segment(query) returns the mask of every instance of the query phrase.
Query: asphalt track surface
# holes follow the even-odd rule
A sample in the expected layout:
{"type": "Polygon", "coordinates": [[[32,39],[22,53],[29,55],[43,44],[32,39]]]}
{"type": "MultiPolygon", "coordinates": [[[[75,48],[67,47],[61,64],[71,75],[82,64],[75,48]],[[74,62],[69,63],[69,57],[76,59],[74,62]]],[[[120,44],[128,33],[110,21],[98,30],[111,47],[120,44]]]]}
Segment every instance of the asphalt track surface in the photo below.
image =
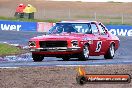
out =
{"type": "MultiPolygon", "coordinates": [[[[103,57],[103,56],[90,57],[89,60],[85,61],[77,61],[77,58],[74,58],[69,61],[64,61],[60,58],[49,57],[45,57],[45,59],[41,62],[33,62],[33,61],[31,57],[31,53],[21,54],[23,55],[12,56],[0,57],[0,67],[24,67],[29,66],[27,67],[38,66],[69,66],[86,65],[100,65],[117,64],[132,64],[132,37],[127,37],[119,36],[120,40],[120,46],[118,50],[116,51],[114,59],[106,60],[103,57]]],[[[24,32],[8,31],[0,31],[0,42],[5,42],[13,44],[19,44],[23,46],[27,46],[27,43],[30,38],[37,36],[43,35],[45,33],[29,32],[24,32]]]]}

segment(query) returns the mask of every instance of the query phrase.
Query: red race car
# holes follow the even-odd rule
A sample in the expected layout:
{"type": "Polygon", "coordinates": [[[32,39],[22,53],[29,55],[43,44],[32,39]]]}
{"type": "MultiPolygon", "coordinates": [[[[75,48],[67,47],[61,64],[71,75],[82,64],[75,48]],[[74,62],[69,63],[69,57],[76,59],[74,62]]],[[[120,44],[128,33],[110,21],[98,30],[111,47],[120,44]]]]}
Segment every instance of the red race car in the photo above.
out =
{"type": "Polygon", "coordinates": [[[90,57],[88,56],[95,56],[104,55],[104,58],[107,59],[113,59],[115,52],[118,49],[119,45],[119,41],[120,41],[118,37],[113,35],[112,34],[108,32],[107,28],[100,22],[92,21],[64,21],[56,23],[56,25],[51,28],[47,34],[42,36],[31,38],[29,42],[30,51],[32,52],[32,57],[34,61],[41,61],[45,58],[43,57],[54,57],[61,58],[66,61],[67,61],[71,58],[77,58],[80,60],[86,60],[90,57]]]}

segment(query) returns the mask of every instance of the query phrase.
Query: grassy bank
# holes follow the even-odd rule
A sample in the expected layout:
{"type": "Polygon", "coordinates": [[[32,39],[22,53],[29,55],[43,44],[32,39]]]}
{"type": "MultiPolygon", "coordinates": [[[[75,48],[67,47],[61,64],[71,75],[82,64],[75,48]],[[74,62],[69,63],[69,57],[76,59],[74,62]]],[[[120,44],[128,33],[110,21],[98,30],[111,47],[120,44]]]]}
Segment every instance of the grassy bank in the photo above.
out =
{"type": "Polygon", "coordinates": [[[13,55],[19,54],[23,52],[24,51],[20,49],[20,48],[6,44],[0,44],[0,56],[13,55]]]}
{"type": "MultiPolygon", "coordinates": [[[[45,20],[40,20],[40,19],[26,19],[27,18],[3,17],[3,16],[0,16],[0,20],[11,20],[11,21],[25,21],[25,22],[53,22],[54,24],[55,22],[62,21],[62,20],[68,20],[68,19],[52,19],[53,18],[45,19],[45,20]]],[[[130,23],[129,22],[128,23],[127,22],[122,24],[122,22],[121,21],[119,21],[120,19],[119,17],[114,17],[112,18],[112,17],[107,17],[107,16],[100,16],[100,17],[98,17],[99,19],[97,19],[97,22],[98,20],[103,23],[102,23],[107,25],[107,24],[115,24],[115,25],[120,25],[121,24],[121,25],[132,25],[132,23],[130,23]],[[107,19],[114,19],[115,21],[107,20],[107,19]],[[100,18],[103,18],[103,20],[100,19],[100,18]],[[104,18],[106,18],[104,19],[104,18]],[[117,21],[116,21],[117,20],[117,21]]],[[[76,17],[77,19],[84,19],[85,18],[85,19],[91,19],[92,17],[89,16],[78,16],[76,17]]]]}

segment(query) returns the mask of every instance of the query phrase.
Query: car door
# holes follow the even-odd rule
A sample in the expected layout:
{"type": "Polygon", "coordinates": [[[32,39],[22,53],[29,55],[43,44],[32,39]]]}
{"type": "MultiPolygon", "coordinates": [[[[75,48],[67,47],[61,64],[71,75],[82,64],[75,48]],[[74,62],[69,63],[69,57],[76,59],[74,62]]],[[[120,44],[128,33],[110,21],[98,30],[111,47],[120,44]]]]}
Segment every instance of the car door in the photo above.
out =
{"type": "Polygon", "coordinates": [[[106,51],[109,45],[108,41],[108,37],[109,37],[105,27],[104,24],[103,26],[101,22],[100,24],[99,22],[98,27],[100,34],[98,38],[100,39],[100,42],[97,42],[101,44],[100,47],[101,45],[100,52],[100,53],[104,54],[106,51]]]}
{"type": "Polygon", "coordinates": [[[90,50],[91,54],[92,55],[98,55],[100,52],[102,44],[102,42],[99,38],[100,36],[98,27],[96,23],[94,22],[92,22],[91,25],[92,35],[93,35],[92,39],[93,43],[90,47],[91,51],[90,50]]]}

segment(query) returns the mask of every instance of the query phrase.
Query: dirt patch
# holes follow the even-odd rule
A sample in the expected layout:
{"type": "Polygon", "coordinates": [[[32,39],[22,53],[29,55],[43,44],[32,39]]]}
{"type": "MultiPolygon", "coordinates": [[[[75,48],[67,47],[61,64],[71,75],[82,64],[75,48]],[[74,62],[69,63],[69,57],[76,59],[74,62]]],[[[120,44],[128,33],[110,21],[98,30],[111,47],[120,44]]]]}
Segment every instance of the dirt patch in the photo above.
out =
{"type": "Polygon", "coordinates": [[[31,4],[37,8],[37,11],[34,16],[36,16],[33,18],[38,19],[45,20],[49,19],[66,20],[95,20],[108,24],[131,24],[132,22],[132,12],[131,7],[132,9],[132,3],[111,3],[99,2],[101,3],[93,2],[67,2],[69,1],[60,2],[44,0],[33,0],[35,1],[29,0],[0,0],[0,16],[13,17],[14,17],[15,10],[18,4],[19,5],[21,3],[27,4],[31,4]]]}
{"type": "Polygon", "coordinates": [[[61,9],[65,9],[70,8],[74,10],[82,10],[89,11],[93,11],[93,10],[97,12],[102,12],[107,13],[105,12],[112,13],[116,13],[118,12],[123,13],[121,12],[125,13],[129,13],[132,14],[132,9],[131,11],[132,5],[132,3],[111,3],[99,2],[101,3],[97,2],[99,3],[93,2],[69,2],[67,1],[59,2],[44,0],[33,0],[35,1],[29,0],[0,0],[0,7],[11,9],[14,9],[15,11],[15,7],[21,3],[27,4],[31,4],[35,6],[38,10],[44,10],[44,8],[49,9],[54,9],[52,10],[59,9],[57,10],[61,9]]]}
{"type": "Polygon", "coordinates": [[[123,13],[124,14],[131,15],[132,13],[131,7],[132,9],[132,3],[106,3],[102,2],[98,3],[94,2],[95,3],[91,2],[59,2],[44,0],[33,0],[35,1],[29,0],[0,0],[0,16],[6,16],[13,17],[14,15],[15,10],[18,4],[19,5],[21,3],[27,4],[31,4],[37,8],[37,13],[35,14],[35,18],[39,19],[50,18],[68,18],[69,16],[70,15],[72,19],[75,16],[82,15],[86,16],[89,15],[93,16],[95,12],[99,15],[106,15],[115,16],[115,13],[118,17],[119,16],[123,13]],[[69,14],[69,8],[71,13],[69,14]]]}
{"type": "MultiPolygon", "coordinates": [[[[86,84],[82,86],[78,85],[75,80],[77,72],[77,67],[28,67],[26,68],[1,68],[0,71],[0,88],[132,88],[132,82],[128,84],[86,84]]],[[[85,68],[88,74],[130,74],[132,77],[132,69],[131,67],[132,65],[103,65],[101,66],[86,66],[85,68]]]]}

